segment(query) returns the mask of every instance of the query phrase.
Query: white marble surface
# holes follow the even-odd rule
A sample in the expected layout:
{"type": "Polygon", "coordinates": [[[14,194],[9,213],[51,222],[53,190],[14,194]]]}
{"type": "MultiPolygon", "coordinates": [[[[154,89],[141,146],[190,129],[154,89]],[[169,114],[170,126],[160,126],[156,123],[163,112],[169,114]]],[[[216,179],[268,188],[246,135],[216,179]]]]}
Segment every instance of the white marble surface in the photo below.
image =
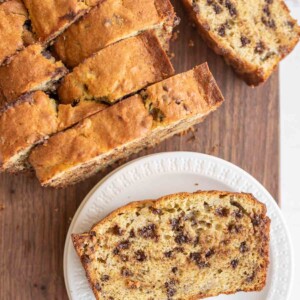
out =
{"type": "MultiPolygon", "coordinates": [[[[294,251],[294,282],[290,299],[288,300],[296,300],[300,299],[300,213],[300,43],[293,53],[288,56],[280,65],[280,104],[281,122],[280,126],[281,134],[281,191],[282,209],[290,231],[292,239],[294,251]]],[[[288,0],[287,3],[291,10],[293,16],[298,19],[300,24],[300,0],[288,0]]]]}

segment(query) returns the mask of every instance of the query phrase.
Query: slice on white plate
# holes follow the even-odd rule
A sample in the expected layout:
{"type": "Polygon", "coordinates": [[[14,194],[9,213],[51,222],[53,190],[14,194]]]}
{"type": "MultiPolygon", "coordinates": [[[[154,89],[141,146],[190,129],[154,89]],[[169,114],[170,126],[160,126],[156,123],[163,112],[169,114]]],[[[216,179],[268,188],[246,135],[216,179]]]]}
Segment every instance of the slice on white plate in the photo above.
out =
{"type": "Polygon", "coordinates": [[[242,293],[226,296],[222,295],[210,299],[261,300],[284,300],[288,299],[292,274],[291,247],[287,231],[278,206],[267,191],[251,176],[237,167],[227,162],[217,158],[197,153],[183,152],[175,152],[158,154],[142,158],[128,164],[115,171],[97,185],[86,198],[77,212],[70,227],[65,246],[64,264],[65,280],[70,299],[95,299],[88,283],[83,269],[71,242],[70,234],[88,231],[97,222],[115,209],[137,199],[141,200],[150,198],[154,199],[164,195],[184,191],[191,192],[199,190],[222,190],[251,193],[268,207],[268,216],[272,219],[271,228],[271,248],[270,265],[267,285],[262,292],[242,293]]]}

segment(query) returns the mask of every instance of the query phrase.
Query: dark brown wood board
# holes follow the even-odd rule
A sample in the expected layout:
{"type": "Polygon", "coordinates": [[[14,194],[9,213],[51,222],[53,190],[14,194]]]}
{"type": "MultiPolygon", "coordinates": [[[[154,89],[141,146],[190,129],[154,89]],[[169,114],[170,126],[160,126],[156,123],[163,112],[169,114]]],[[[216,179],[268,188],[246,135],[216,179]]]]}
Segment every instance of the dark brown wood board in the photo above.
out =
{"type": "MultiPolygon", "coordinates": [[[[270,192],[277,200],[279,195],[278,187],[279,175],[279,123],[278,72],[274,73],[267,83],[255,89],[249,87],[234,74],[230,67],[226,65],[221,57],[215,55],[202,41],[195,30],[189,23],[182,6],[179,1],[173,1],[178,14],[182,20],[181,24],[175,31],[179,30],[178,39],[172,43],[172,51],[176,56],[172,59],[177,73],[190,69],[200,63],[207,61],[225,97],[226,101],[218,111],[212,114],[201,124],[195,127],[195,131],[182,136],[176,136],[162,143],[153,149],[148,149],[130,159],[157,152],[182,150],[200,152],[214,155],[230,161],[244,169],[258,179],[270,192]]],[[[97,182],[114,168],[105,172],[97,175],[90,179],[69,188],[60,190],[47,189],[41,188],[34,175],[23,175],[13,176],[6,174],[0,174],[0,300],[21,299],[67,299],[63,276],[63,250],[67,231],[71,220],[84,197],[97,182]]]]}

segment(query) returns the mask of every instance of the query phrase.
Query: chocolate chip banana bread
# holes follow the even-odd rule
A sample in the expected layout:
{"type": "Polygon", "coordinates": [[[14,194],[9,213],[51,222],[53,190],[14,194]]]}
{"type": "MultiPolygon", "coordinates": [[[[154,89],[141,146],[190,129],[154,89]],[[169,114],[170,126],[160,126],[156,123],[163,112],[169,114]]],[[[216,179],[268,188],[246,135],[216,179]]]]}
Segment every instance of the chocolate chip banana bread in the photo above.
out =
{"type": "Polygon", "coordinates": [[[57,0],[23,0],[25,5],[29,12],[30,19],[32,23],[32,27],[41,42],[46,43],[58,36],[62,32],[73,23],[80,17],[87,12],[100,1],[98,0],[63,0],[65,1],[57,0]]]}
{"type": "Polygon", "coordinates": [[[175,19],[175,12],[169,0],[143,0],[139,1],[129,0],[124,1],[118,0],[104,0],[81,19],[68,28],[54,43],[54,50],[58,57],[69,67],[74,67],[94,53],[107,46],[121,40],[138,34],[145,30],[154,29],[163,46],[167,51],[175,19]]]}
{"type": "Polygon", "coordinates": [[[17,54],[9,64],[0,66],[0,105],[13,102],[20,96],[25,93],[37,90],[50,90],[55,88],[55,83],[68,72],[67,70],[61,62],[56,62],[53,57],[38,44],[34,44],[29,46],[17,54]]]}
{"type": "Polygon", "coordinates": [[[0,171],[18,172],[28,168],[27,158],[30,151],[35,145],[45,139],[51,134],[57,131],[57,113],[55,100],[50,99],[44,92],[38,91],[23,96],[16,102],[9,107],[0,111],[0,171]]]}
{"type": "Polygon", "coordinates": [[[27,12],[24,6],[21,1],[13,0],[0,4],[0,65],[3,63],[8,63],[11,56],[22,49],[26,46],[34,42],[34,37],[30,29],[30,23],[27,12]]]}
{"type": "Polygon", "coordinates": [[[134,202],[118,209],[91,228],[90,232],[82,234],[73,234],[72,238],[74,246],[80,258],[90,284],[97,299],[132,300],[148,300],[152,299],[167,300],[178,300],[201,299],[222,294],[231,294],[240,291],[250,292],[262,290],[266,283],[267,271],[269,263],[269,241],[270,221],[266,214],[266,206],[249,194],[214,191],[192,193],[182,193],[166,196],[157,200],[134,202]]]}
{"type": "Polygon", "coordinates": [[[203,64],[188,72],[180,74],[148,87],[142,94],[133,96],[101,111],[79,123],[75,126],[50,138],[46,143],[35,148],[32,152],[29,159],[40,181],[43,186],[63,187],[80,181],[103,169],[117,160],[126,157],[147,147],[155,144],[175,134],[183,131],[200,122],[207,115],[218,108],[223,101],[223,97],[213,77],[208,68],[207,64],[203,64]]]}
{"type": "Polygon", "coordinates": [[[58,94],[62,103],[70,103],[81,100],[92,100],[112,103],[125,96],[135,92],[150,84],[161,80],[172,75],[174,71],[170,61],[164,51],[161,47],[157,38],[152,32],[146,32],[142,34],[119,42],[101,50],[78,66],[69,74],[63,79],[62,83],[58,89],[58,94]]]}
{"type": "Polygon", "coordinates": [[[277,66],[280,60],[292,51],[299,39],[300,33],[300,29],[295,20],[291,17],[288,9],[282,0],[253,0],[249,1],[243,0],[182,0],[199,30],[200,35],[217,54],[224,56],[226,62],[230,64],[239,75],[250,85],[257,85],[265,81],[277,66]]]}

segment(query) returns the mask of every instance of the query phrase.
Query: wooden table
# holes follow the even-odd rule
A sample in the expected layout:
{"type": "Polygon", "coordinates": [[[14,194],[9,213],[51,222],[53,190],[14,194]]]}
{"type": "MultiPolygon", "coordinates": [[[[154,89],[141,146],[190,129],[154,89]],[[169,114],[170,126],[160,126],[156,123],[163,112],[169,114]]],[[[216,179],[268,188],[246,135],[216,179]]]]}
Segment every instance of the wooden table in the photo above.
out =
{"type": "MultiPolygon", "coordinates": [[[[278,73],[274,74],[266,84],[254,89],[247,86],[244,82],[237,78],[231,69],[225,64],[223,60],[206,47],[186,18],[181,5],[178,1],[174,1],[178,14],[182,19],[177,40],[173,42],[172,50],[175,54],[173,61],[176,71],[181,72],[189,69],[198,64],[207,61],[225,97],[226,101],[218,111],[209,116],[205,122],[196,127],[194,133],[190,132],[186,135],[174,137],[154,148],[143,151],[138,157],[157,152],[182,150],[200,152],[214,155],[225,159],[236,164],[254,176],[278,199],[279,155],[279,112],[278,89],[278,73]]],[[[74,186],[63,190],[43,189],[33,175],[12,176],[5,174],[0,175],[0,282],[0,299],[4,300],[19,299],[67,299],[63,276],[63,251],[66,235],[71,219],[84,197],[95,184],[112,169],[74,186]]]]}

